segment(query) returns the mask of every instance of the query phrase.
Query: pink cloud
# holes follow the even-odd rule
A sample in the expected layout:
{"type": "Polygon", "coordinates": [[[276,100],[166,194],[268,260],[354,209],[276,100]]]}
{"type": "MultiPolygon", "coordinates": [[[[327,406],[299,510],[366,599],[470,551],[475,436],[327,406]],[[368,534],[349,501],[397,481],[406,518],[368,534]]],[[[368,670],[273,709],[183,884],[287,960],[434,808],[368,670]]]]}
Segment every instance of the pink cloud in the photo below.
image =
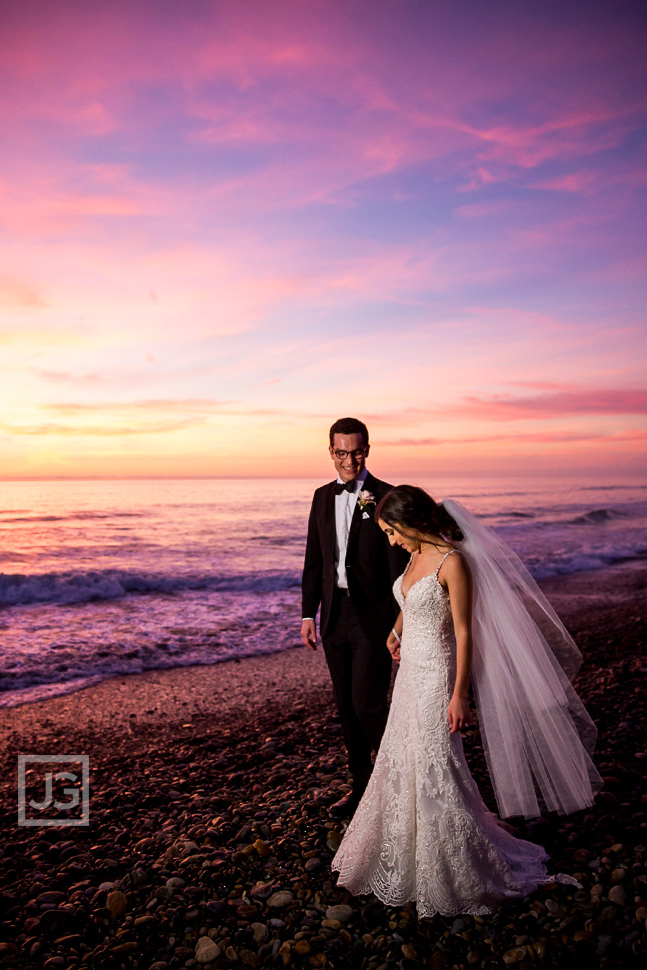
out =
{"type": "MultiPolygon", "coordinates": [[[[121,429],[132,413],[151,423],[225,414],[200,398],[231,402],[232,415],[247,409],[279,421],[316,421],[304,399],[323,416],[349,385],[335,370],[341,354],[363,362],[351,391],[367,410],[377,411],[388,392],[401,408],[383,420],[434,431],[444,416],[470,436],[479,423],[528,422],[562,422],[559,434],[588,436],[587,416],[613,416],[614,427],[645,411],[639,385],[638,289],[644,244],[637,216],[638,189],[645,185],[634,137],[644,114],[641,43],[621,18],[576,18],[566,9],[544,18],[494,4],[468,13],[427,4],[297,2],[79,2],[10,0],[0,41],[0,120],[8,134],[2,160],[2,201],[5,331],[31,337],[19,367],[22,428],[51,428],[34,402],[40,393],[50,406],[70,391],[90,408],[96,395],[145,394],[152,404],[118,404],[106,411],[121,429]],[[54,347],[42,334],[74,330],[80,345],[54,347]]],[[[81,426],[72,411],[45,412],[58,425],[81,426]]],[[[100,405],[86,417],[98,427],[100,405]]]]}
{"type": "Polygon", "coordinates": [[[154,422],[129,423],[128,425],[69,425],[50,423],[45,423],[38,425],[18,425],[6,423],[0,424],[0,428],[10,435],[34,437],[52,436],[71,437],[117,437],[143,435],[156,435],[185,430],[203,423],[204,419],[195,417],[190,419],[166,420],[154,422]]]}
{"type": "Polygon", "coordinates": [[[27,282],[15,279],[0,278],[0,308],[40,308],[45,306],[45,302],[42,297],[34,286],[27,282]]]}
{"type": "Polygon", "coordinates": [[[579,172],[536,183],[533,187],[535,188],[584,194],[590,194],[596,191],[600,184],[600,176],[595,173],[587,172],[579,172]]]}
{"type": "Polygon", "coordinates": [[[494,396],[490,398],[466,397],[463,410],[460,403],[453,413],[466,413],[483,418],[498,420],[518,420],[530,418],[554,418],[569,415],[598,414],[647,414],[647,391],[639,390],[598,390],[568,391],[538,395],[534,397],[518,398],[503,396],[494,396]]]}
{"type": "Polygon", "coordinates": [[[460,206],[455,209],[455,214],[463,218],[478,218],[496,216],[504,212],[509,211],[511,207],[511,203],[507,199],[494,202],[477,202],[460,206]]]}
{"type": "Polygon", "coordinates": [[[486,434],[467,437],[448,437],[444,438],[430,437],[412,438],[408,437],[386,440],[379,439],[379,447],[434,447],[447,446],[459,449],[466,445],[472,445],[494,443],[518,445],[527,444],[562,444],[587,442],[618,443],[622,442],[637,443],[647,440],[647,430],[624,431],[619,433],[564,431],[555,430],[542,432],[516,432],[512,435],[500,434],[486,434]]]}
{"type": "Polygon", "coordinates": [[[542,420],[587,415],[647,415],[647,391],[640,389],[582,389],[578,390],[565,390],[528,397],[515,397],[511,395],[493,395],[486,397],[467,395],[454,402],[448,401],[445,405],[431,408],[411,407],[385,414],[373,414],[369,417],[377,423],[397,424],[412,421],[424,421],[441,416],[448,418],[465,418],[492,421],[542,420]]]}
{"type": "Polygon", "coordinates": [[[616,172],[600,172],[584,170],[534,183],[531,188],[565,192],[590,196],[603,192],[608,193],[611,187],[621,187],[632,191],[647,185],[647,173],[643,168],[616,172]]]}

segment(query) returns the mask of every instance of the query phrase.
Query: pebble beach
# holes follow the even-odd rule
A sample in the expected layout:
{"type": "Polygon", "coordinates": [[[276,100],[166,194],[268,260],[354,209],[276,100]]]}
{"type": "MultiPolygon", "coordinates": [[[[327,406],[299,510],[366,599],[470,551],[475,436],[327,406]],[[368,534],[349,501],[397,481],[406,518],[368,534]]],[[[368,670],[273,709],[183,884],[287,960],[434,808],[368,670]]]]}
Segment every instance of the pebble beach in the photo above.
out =
{"type": "MultiPolygon", "coordinates": [[[[567,817],[547,816],[535,821],[510,820],[520,836],[543,844],[551,855],[550,870],[574,875],[582,889],[555,883],[489,916],[418,919],[413,904],[392,910],[371,897],[358,899],[337,886],[329,865],[346,825],[331,817],[329,805],[348,790],[344,752],[322,651],[313,654],[302,648],[207,666],[179,667],[114,678],[73,693],[0,711],[0,732],[3,769],[0,785],[0,963],[13,968],[140,970],[301,967],[458,970],[501,967],[632,967],[645,966],[647,901],[647,739],[645,563],[627,562],[607,569],[548,578],[540,583],[582,650],[585,659],[576,686],[600,730],[595,759],[605,783],[593,809],[567,817]],[[86,827],[17,825],[16,767],[18,754],[87,754],[90,766],[90,821],[86,827]]],[[[495,810],[476,725],[464,734],[470,765],[488,804],[495,810]]],[[[27,776],[27,797],[42,797],[42,786],[35,774],[27,776]]]]}

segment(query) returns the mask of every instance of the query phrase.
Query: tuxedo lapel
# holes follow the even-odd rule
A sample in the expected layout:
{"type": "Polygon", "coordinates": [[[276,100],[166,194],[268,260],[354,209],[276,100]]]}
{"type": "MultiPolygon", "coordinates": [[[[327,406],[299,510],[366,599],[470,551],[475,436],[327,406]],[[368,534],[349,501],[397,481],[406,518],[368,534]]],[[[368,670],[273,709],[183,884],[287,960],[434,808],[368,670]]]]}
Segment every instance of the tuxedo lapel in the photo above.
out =
{"type": "MultiPolygon", "coordinates": [[[[351,521],[348,543],[348,549],[352,552],[355,548],[363,518],[363,511],[357,502],[353,514],[351,521]]],[[[362,487],[363,491],[375,492],[372,486],[375,481],[369,473],[368,473],[362,487]]],[[[376,506],[372,506],[368,513],[371,517],[376,506]]]]}
{"type": "Polygon", "coordinates": [[[328,487],[325,498],[325,509],[324,518],[328,553],[334,562],[336,554],[336,532],[335,509],[335,494],[334,481],[328,487]]]}

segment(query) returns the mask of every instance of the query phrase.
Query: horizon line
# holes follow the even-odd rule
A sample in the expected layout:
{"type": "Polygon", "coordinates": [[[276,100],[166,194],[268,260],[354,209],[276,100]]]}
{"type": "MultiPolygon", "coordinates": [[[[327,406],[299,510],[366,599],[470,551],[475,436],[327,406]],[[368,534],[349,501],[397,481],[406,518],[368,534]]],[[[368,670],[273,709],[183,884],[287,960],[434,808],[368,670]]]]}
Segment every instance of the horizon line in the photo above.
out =
{"type": "MultiPolygon", "coordinates": [[[[321,480],[321,476],[316,474],[302,475],[259,474],[255,475],[137,475],[121,476],[117,475],[55,476],[0,476],[0,483],[41,482],[127,481],[217,481],[240,480],[321,480]]],[[[437,474],[430,472],[417,476],[423,478],[512,478],[574,478],[579,475],[588,478],[592,475],[608,480],[613,477],[594,469],[583,473],[581,469],[565,470],[553,470],[544,474],[533,471],[506,472],[502,474],[475,471],[468,474],[458,471],[453,474],[437,474]]],[[[619,479],[630,479],[647,486],[647,476],[629,473],[620,474],[619,479]]]]}

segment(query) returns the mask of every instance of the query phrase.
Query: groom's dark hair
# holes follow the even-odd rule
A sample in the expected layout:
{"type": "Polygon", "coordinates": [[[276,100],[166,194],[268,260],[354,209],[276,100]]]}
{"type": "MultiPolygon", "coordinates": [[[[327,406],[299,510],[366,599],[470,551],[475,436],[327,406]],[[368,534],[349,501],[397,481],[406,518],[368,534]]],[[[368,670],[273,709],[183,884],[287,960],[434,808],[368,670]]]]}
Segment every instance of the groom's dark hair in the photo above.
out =
{"type": "Polygon", "coordinates": [[[337,420],[330,428],[329,437],[331,448],[334,444],[334,434],[343,434],[347,435],[357,433],[362,434],[365,446],[369,444],[369,434],[366,425],[361,421],[355,418],[350,417],[346,417],[337,420]]]}

